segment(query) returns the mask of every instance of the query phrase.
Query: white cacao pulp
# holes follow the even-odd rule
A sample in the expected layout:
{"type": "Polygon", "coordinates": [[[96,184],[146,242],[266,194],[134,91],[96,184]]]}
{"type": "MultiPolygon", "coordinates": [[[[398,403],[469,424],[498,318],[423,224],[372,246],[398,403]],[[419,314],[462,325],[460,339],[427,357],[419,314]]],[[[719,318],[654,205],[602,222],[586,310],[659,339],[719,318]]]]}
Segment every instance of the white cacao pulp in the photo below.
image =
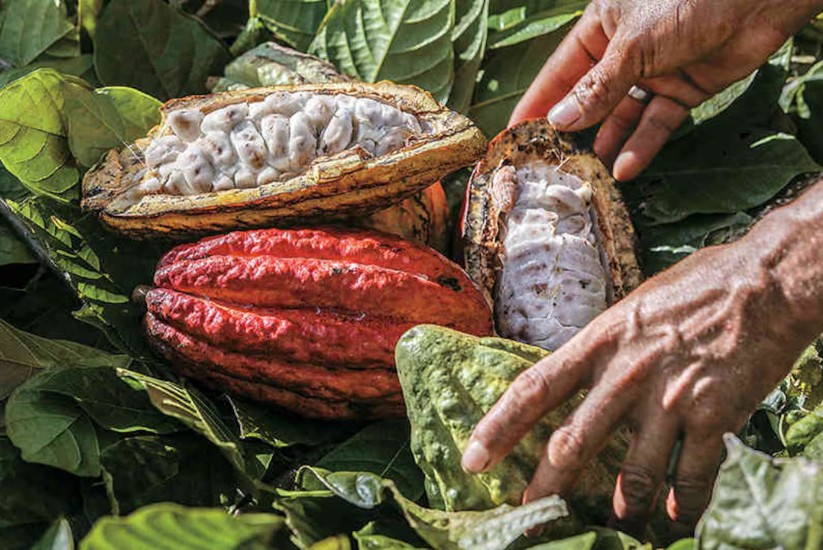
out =
{"type": "Polygon", "coordinates": [[[143,151],[147,170],[123,198],[132,205],[148,194],[191,195],[240,188],[252,188],[279,181],[284,181],[306,172],[317,157],[333,155],[359,147],[368,155],[383,155],[397,150],[425,133],[417,117],[389,104],[369,98],[359,98],[347,95],[281,91],[270,94],[260,101],[232,104],[205,114],[197,109],[180,109],[169,114],[164,128],[143,151]]]}
{"type": "Polygon", "coordinates": [[[599,245],[599,237],[592,201],[592,187],[576,176],[562,172],[562,167],[542,162],[534,162],[518,167],[507,165],[499,167],[493,175],[489,191],[492,202],[500,210],[499,261],[503,271],[498,275],[494,296],[498,329],[502,336],[553,350],[565,343],[608,306],[610,289],[607,260],[599,245]]]}

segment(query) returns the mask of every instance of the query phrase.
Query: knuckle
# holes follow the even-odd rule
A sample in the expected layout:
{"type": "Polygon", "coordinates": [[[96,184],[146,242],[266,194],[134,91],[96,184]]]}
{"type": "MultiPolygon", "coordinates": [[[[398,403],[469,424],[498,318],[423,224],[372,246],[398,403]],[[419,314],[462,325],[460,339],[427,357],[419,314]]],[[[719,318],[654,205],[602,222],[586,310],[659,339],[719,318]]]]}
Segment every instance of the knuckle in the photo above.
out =
{"type": "Polygon", "coordinates": [[[573,93],[584,110],[609,103],[610,94],[610,90],[612,83],[611,79],[602,67],[602,64],[598,64],[583,78],[573,92],[573,93]]]}
{"type": "Polygon", "coordinates": [[[620,487],[627,503],[633,509],[644,511],[651,508],[655,499],[659,484],[658,479],[646,468],[636,465],[626,464],[621,472],[620,487]]]}
{"type": "Polygon", "coordinates": [[[540,369],[532,367],[524,371],[515,379],[510,388],[510,393],[514,402],[524,405],[530,406],[535,402],[545,397],[548,389],[548,383],[540,369]]]}
{"type": "Polygon", "coordinates": [[[573,428],[566,426],[561,426],[551,435],[548,446],[548,455],[552,465],[559,468],[576,470],[582,467],[586,457],[586,448],[582,439],[573,428]]]}
{"type": "Polygon", "coordinates": [[[691,523],[697,520],[707,506],[711,494],[712,484],[712,479],[689,477],[682,477],[675,480],[673,492],[677,504],[676,511],[672,520],[683,523],[691,523]]]}

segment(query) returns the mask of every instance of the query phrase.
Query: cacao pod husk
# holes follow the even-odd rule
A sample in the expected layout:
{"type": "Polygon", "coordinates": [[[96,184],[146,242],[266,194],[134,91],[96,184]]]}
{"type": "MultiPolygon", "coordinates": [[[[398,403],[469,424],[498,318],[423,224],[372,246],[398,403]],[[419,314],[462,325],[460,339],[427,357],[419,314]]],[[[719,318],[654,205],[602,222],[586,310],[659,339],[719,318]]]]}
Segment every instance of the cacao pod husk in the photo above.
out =
{"type": "MultiPolygon", "coordinates": [[[[517,506],[544,452],[549,436],[583,398],[578,396],[556,409],[540,420],[499,464],[486,473],[467,474],[460,466],[462,454],[476,425],[498,400],[517,376],[550,353],[540,348],[496,337],[479,337],[436,326],[425,325],[413,328],[402,336],[396,347],[396,363],[411,426],[411,450],[426,479],[426,491],[431,506],[449,511],[490,509],[505,503],[517,506]]],[[[620,429],[582,474],[570,502],[573,510],[583,522],[600,522],[608,518],[615,481],[628,445],[628,433],[620,429]]]]}
{"type": "Polygon", "coordinates": [[[335,82],[243,90],[171,100],[162,107],[162,122],[137,142],[111,152],[83,178],[83,208],[98,213],[103,223],[116,232],[136,238],[164,237],[175,238],[216,233],[232,229],[314,223],[371,213],[413,195],[454,170],[474,162],[485,150],[485,139],[471,121],[439,104],[430,94],[418,88],[390,83],[335,82]]]}
{"type": "Polygon", "coordinates": [[[446,194],[440,182],[436,183],[397,204],[376,212],[363,219],[355,219],[351,221],[357,226],[388,233],[429,246],[442,253],[446,254],[449,243],[448,227],[449,217],[449,209],[446,194]]]}
{"type": "Polygon", "coordinates": [[[580,330],[591,319],[641,283],[642,276],[635,254],[635,237],[631,220],[615,183],[605,167],[591,151],[577,146],[572,135],[556,132],[546,120],[534,120],[521,123],[501,133],[491,142],[485,157],[476,166],[467,189],[460,235],[466,270],[494,305],[496,325],[499,335],[554,350],[580,330]]]}
{"type": "Polygon", "coordinates": [[[417,323],[436,322],[475,334],[492,333],[491,310],[480,292],[462,270],[434,250],[388,235],[371,231],[332,229],[264,230],[235,232],[176,247],[160,260],[154,278],[154,287],[147,292],[145,326],[150,344],[183,374],[205,385],[275,405],[310,418],[359,419],[404,416],[401,391],[394,366],[394,346],[402,334],[417,323]]]}

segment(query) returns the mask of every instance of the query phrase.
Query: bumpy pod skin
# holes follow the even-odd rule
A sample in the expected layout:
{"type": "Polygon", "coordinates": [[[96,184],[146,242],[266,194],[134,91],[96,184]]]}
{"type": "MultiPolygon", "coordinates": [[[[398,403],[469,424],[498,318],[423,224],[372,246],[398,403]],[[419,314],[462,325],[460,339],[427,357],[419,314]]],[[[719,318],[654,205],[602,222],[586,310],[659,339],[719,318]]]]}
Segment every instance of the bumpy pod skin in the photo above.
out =
{"type": "Polygon", "coordinates": [[[479,290],[460,268],[432,250],[389,235],[373,232],[332,228],[292,230],[273,229],[230,233],[174,248],[162,258],[155,273],[154,286],[147,294],[145,326],[150,344],[186,376],[211,386],[282,407],[307,417],[337,419],[362,419],[404,416],[402,394],[394,367],[394,346],[403,333],[418,323],[437,322],[480,336],[492,333],[491,310],[479,290]]]}
{"type": "Polygon", "coordinates": [[[396,235],[431,247],[442,253],[446,253],[449,243],[449,238],[447,230],[449,219],[449,209],[445,191],[439,181],[401,202],[379,211],[365,218],[351,220],[358,226],[396,235]]]}
{"type": "MultiPolygon", "coordinates": [[[[88,172],[83,181],[83,208],[98,212],[103,223],[116,232],[136,238],[166,237],[175,238],[218,233],[225,230],[315,222],[371,213],[412,195],[456,169],[470,164],[482,155],[486,142],[480,131],[465,117],[442,106],[429,94],[418,88],[385,82],[370,84],[350,82],[327,83],[252,89],[176,99],[165,104],[162,109],[163,120],[148,136],[121,149],[110,151],[101,163],[88,172]],[[321,154],[311,160],[304,172],[293,175],[274,158],[268,160],[282,179],[274,180],[264,175],[272,170],[250,173],[244,167],[234,172],[235,188],[228,185],[231,179],[215,174],[211,192],[192,193],[199,187],[169,180],[165,188],[183,189],[179,194],[157,194],[155,181],[168,175],[154,176],[147,168],[142,151],[162,137],[171,137],[174,113],[198,111],[204,114],[203,127],[211,128],[210,113],[232,106],[240,107],[262,105],[267,97],[279,92],[332,97],[370,99],[414,117],[423,130],[405,143],[383,154],[366,148],[354,147],[333,155],[321,154]],[[151,190],[144,196],[124,200],[135,187],[151,190]]],[[[307,144],[291,139],[289,148],[298,148],[307,144]]],[[[293,130],[305,122],[297,116],[294,120],[293,130]]],[[[199,172],[191,178],[199,183],[205,176],[199,172]]],[[[254,118],[254,109],[249,107],[246,116],[254,118]]],[[[364,135],[357,138],[368,144],[369,137],[364,135]]],[[[250,133],[247,142],[259,141],[250,133]]]]}
{"type": "MultiPolygon", "coordinates": [[[[460,466],[462,453],[475,426],[502,395],[517,375],[549,354],[542,349],[513,341],[492,337],[477,337],[438,326],[424,325],[410,329],[396,345],[396,364],[412,429],[411,446],[416,462],[426,476],[426,488],[431,506],[447,510],[484,510],[506,503],[517,506],[545,449],[545,443],[552,432],[583,398],[579,396],[553,411],[538,423],[500,464],[488,472],[474,475],[465,473],[460,466]]],[[[570,504],[583,521],[599,521],[608,516],[615,479],[628,443],[628,435],[622,431],[617,433],[582,475],[570,504]]]]}
{"type": "MultiPolygon", "coordinates": [[[[460,234],[464,265],[471,278],[478,283],[491,303],[495,303],[505,264],[504,244],[506,225],[505,215],[513,210],[512,197],[501,197],[499,181],[495,179],[503,170],[538,164],[551,167],[568,179],[573,179],[582,185],[590,203],[591,228],[589,238],[593,238],[602,261],[606,300],[609,304],[618,300],[642,282],[642,274],[635,255],[635,235],[631,220],[616,184],[601,161],[591,151],[577,147],[571,134],[557,133],[547,121],[541,119],[523,122],[503,132],[493,139],[484,158],[476,166],[467,188],[460,234]]],[[[501,326],[501,312],[496,309],[495,315],[501,335],[506,332],[501,326]]],[[[544,197],[543,201],[556,200],[556,197],[544,197]]],[[[584,288],[588,281],[580,281],[584,288]]],[[[551,276],[545,272],[544,280],[551,276]]],[[[522,184],[513,182],[515,188],[522,184]]],[[[538,274],[534,279],[540,283],[538,274]]]]}

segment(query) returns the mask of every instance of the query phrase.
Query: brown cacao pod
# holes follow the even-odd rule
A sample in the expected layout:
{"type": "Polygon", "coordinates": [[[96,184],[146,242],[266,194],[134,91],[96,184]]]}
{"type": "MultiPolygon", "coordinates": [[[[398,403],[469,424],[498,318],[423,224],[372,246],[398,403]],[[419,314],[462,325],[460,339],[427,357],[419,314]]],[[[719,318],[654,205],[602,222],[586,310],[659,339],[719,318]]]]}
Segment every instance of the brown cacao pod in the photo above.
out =
{"type": "Polygon", "coordinates": [[[446,253],[448,245],[448,229],[449,209],[445,191],[439,181],[432,185],[399,203],[374,213],[364,219],[355,222],[358,226],[396,235],[431,247],[442,253],[446,253]]]}
{"type": "Polygon", "coordinates": [[[103,222],[113,230],[137,238],[217,233],[222,230],[310,222],[371,213],[406,198],[456,169],[476,161],[485,147],[485,138],[468,119],[437,103],[430,94],[414,87],[388,83],[331,82],[244,90],[172,100],[162,107],[162,122],[143,139],[107,154],[104,160],[86,174],[83,184],[83,208],[98,212],[103,222]]]}
{"type": "Polygon", "coordinates": [[[579,148],[570,134],[557,133],[545,119],[523,122],[503,132],[491,142],[486,156],[476,167],[468,185],[461,234],[466,269],[493,304],[497,329],[501,336],[553,350],[567,341],[599,313],[639,284],[642,277],[634,251],[635,239],[631,221],[614,181],[598,158],[590,151],[579,148]]]}
{"type": "Polygon", "coordinates": [[[189,378],[220,389],[279,406],[308,417],[346,419],[404,416],[401,390],[394,367],[394,346],[402,334],[416,324],[433,322],[475,335],[488,335],[494,329],[489,306],[476,286],[459,267],[431,249],[391,236],[367,231],[330,228],[290,230],[273,229],[230,233],[174,248],[159,261],[152,289],[147,292],[145,326],[150,344],[189,378]]]}

